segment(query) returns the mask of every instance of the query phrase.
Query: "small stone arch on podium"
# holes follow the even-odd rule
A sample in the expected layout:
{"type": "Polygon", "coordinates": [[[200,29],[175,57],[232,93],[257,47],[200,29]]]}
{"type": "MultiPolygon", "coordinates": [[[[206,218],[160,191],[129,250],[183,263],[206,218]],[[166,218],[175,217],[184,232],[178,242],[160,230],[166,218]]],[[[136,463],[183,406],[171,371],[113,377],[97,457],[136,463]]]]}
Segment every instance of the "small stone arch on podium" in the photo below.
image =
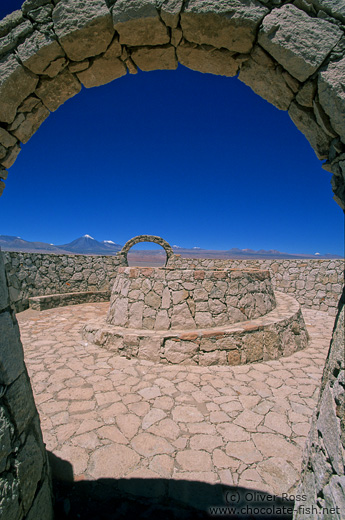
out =
{"type": "Polygon", "coordinates": [[[162,238],[158,236],[150,235],[139,235],[132,238],[128,241],[126,243],[118,254],[118,256],[120,259],[120,265],[124,266],[128,266],[128,260],[127,256],[130,249],[135,245],[142,242],[149,242],[154,243],[162,247],[165,251],[166,255],[166,259],[165,266],[167,266],[168,262],[174,255],[173,249],[167,241],[162,238]]]}

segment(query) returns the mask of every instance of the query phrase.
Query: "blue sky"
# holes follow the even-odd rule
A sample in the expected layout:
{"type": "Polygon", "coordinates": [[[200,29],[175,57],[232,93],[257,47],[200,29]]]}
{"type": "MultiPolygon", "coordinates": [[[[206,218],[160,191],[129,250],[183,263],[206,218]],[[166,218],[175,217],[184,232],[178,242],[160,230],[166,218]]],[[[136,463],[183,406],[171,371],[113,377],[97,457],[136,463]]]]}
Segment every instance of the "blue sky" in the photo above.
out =
{"type": "MultiPolygon", "coordinates": [[[[4,193],[0,200],[1,234],[20,236],[27,240],[39,240],[58,244],[65,243],[87,233],[99,240],[109,239],[122,244],[137,234],[154,234],[182,247],[275,249],[291,253],[343,253],[344,220],[342,211],[332,199],[331,175],[324,171],[306,139],[294,126],[287,113],[278,110],[260,98],[237,79],[198,73],[179,66],[178,71],[158,71],[126,76],[102,87],[85,89],[50,116],[22,150],[14,166],[10,169],[4,193]]],[[[9,3],[8,13],[22,2],[1,3],[0,19],[9,3]]]]}

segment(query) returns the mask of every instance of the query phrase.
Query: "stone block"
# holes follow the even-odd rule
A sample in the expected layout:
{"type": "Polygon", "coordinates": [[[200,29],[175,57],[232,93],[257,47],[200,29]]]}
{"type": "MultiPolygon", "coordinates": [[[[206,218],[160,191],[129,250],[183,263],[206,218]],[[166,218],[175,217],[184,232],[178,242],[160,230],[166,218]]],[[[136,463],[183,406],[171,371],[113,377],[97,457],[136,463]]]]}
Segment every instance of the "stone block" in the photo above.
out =
{"type": "Polygon", "coordinates": [[[159,16],[153,0],[132,0],[129,4],[127,0],[118,0],[114,5],[112,13],[115,30],[120,34],[120,43],[132,46],[143,46],[147,45],[151,46],[162,45],[169,43],[170,39],[167,28],[161,20],[159,16]]]}
{"type": "Polygon", "coordinates": [[[212,0],[205,2],[200,2],[200,0],[190,0],[181,16],[181,25],[183,33],[183,37],[190,42],[198,43],[199,45],[206,44],[218,48],[224,48],[234,52],[247,53],[251,50],[256,34],[256,30],[268,10],[255,0],[249,2],[245,2],[238,0],[212,0]]]}
{"type": "Polygon", "coordinates": [[[341,520],[342,516],[341,516],[345,510],[345,475],[337,476],[339,475],[334,475],[330,480],[329,484],[323,489],[323,494],[325,502],[325,508],[327,508],[331,515],[329,518],[334,518],[334,520],[341,520]],[[331,508],[333,508],[333,513],[331,512],[331,508]]]}
{"type": "Polygon", "coordinates": [[[233,57],[231,52],[226,50],[212,49],[208,49],[190,44],[185,43],[177,47],[177,54],[179,62],[183,65],[189,68],[203,73],[207,73],[232,77],[236,75],[239,67],[239,65],[233,57]]]}
{"type": "Polygon", "coordinates": [[[47,477],[42,481],[42,486],[40,490],[35,498],[32,506],[25,520],[54,520],[54,516],[52,504],[52,491],[51,491],[49,479],[47,477]]]}
{"type": "Polygon", "coordinates": [[[141,47],[132,51],[131,57],[134,62],[140,69],[144,71],[161,70],[175,70],[178,64],[176,56],[175,48],[170,45],[162,47],[141,47]]]}
{"type": "Polygon", "coordinates": [[[171,318],[171,328],[174,329],[186,330],[189,329],[195,329],[196,325],[194,320],[191,314],[188,306],[186,302],[174,306],[173,311],[171,318]]]}
{"type": "Polygon", "coordinates": [[[3,400],[5,405],[8,409],[15,426],[20,436],[25,431],[32,420],[37,413],[31,388],[29,379],[25,370],[8,388],[3,398],[3,400]]]}
{"type": "Polygon", "coordinates": [[[170,326],[170,320],[168,316],[168,314],[166,310],[162,310],[157,313],[156,319],[155,326],[154,325],[155,330],[168,330],[170,326]]]}
{"type": "Polygon", "coordinates": [[[10,302],[9,301],[9,297],[6,277],[4,263],[4,258],[3,254],[0,248],[0,311],[1,311],[8,307],[10,302]]]}
{"type": "Polygon", "coordinates": [[[345,57],[337,62],[329,64],[325,70],[319,74],[318,87],[319,100],[323,109],[329,117],[332,128],[339,134],[343,143],[345,143],[345,127],[344,123],[345,117],[345,94],[343,86],[345,82],[345,57]]]}
{"type": "Polygon", "coordinates": [[[17,109],[24,99],[28,97],[35,89],[38,82],[38,77],[31,72],[27,70],[21,65],[19,63],[13,55],[10,55],[0,60],[0,121],[7,123],[11,123],[15,118],[17,109]]]}
{"type": "Polygon", "coordinates": [[[141,339],[139,346],[138,354],[138,358],[148,360],[155,362],[160,362],[161,339],[148,337],[141,339]]]}
{"type": "Polygon", "coordinates": [[[51,3],[51,0],[26,0],[23,2],[22,9],[22,10],[24,14],[28,14],[31,11],[36,9],[40,7],[51,3]]]}
{"type": "Polygon", "coordinates": [[[275,9],[268,15],[264,19],[258,37],[259,44],[272,56],[294,77],[303,82],[307,80],[321,65],[332,49],[343,35],[341,30],[335,25],[324,20],[313,18],[291,4],[275,9]]]}
{"type": "Polygon", "coordinates": [[[31,506],[35,495],[38,483],[41,480],[43,467],[43,455],[42,453],[43,445],[38,444],[36,438],[31,434],[29,434],[25,443],[18,453],[15,464],[23,501],[23,508],[26,515],[31,506]]]}
{"type": "Polygon", "coordinates": [[[3,128],[0,127],[0,144],[2,144],[5,148],[9,148],[15,145],[17,141],[12,135],[3,128]]]}
{"type": "Polygon", "coordinates": [[[24,21],[23,15],[21,10],[20,9],[11,13],[1,20],[0,21],[0,38],[5,36],[13,29],[24,21]]]}
{"type": "Polygon", "coordinates": [[[18,47],[17,52],[20,60],[24,66],[36,74],[43,74],[46,69],[55,59],[66,56],[63,50],[52,34],[47,34],[36,31],[20,45],[18,47]]]}
{"type": "Polygon", "coordinates": [[[311,3],[315,8],[315,9],[320,11],[326,13],[337,20],[345,22],[345,5],[337,0],[312,0],[311,3]]]}
{"type": "Polygon", "coordinates": [[[281,110],[287,110],[291,102],[294,97],[294,93],[287,84],[281,71],[277,68],[275,62],[263,50],[260,46],[256,46],[251,55],[251,58],[242,65],[239,76],[239,79],[251,88],[257,94],[281,110]]]}
{"type": "Polygon", "coordinates": [[[129,318],[128,327],[134,329],[138,328],[139,329],[143,328],[142,327],[143,317],[144,301],[139,301],[141,302],[136,302],[131,305],[129,309],[129,318]]]}
{"type": "Polygon", "coordinates": [[[322,435],[324,445],[333,468],[334,472],[339,475],[343,473],[344,463],[342,452],[341,440],[339,432],[339,421],[337,417],[334,397],[328,383],[325,388],[321,397],[321,402],[319,416],[317,420],[317,428],[322,435]]]}
{"type": "Polygon", "coordinates": [[[34,134],[49,115],[50,113],[48,109],[40,102],[33,110],[32,112],[27,114],[24,120],[13,133],[22,143],[27,143],[34,134]]]}
{"type": "Polygon", "coordinates": [[[7,473],[5,476],[1,476],[0,481],[0,491],[1,495],[0,508],[0,518],[8,520],[17,520],[22,518],[22,511],[21,506],[19,502],[21,498],[17,480],[14,479],[11,473],[7,473]]]}
{"type": "Polygon", "coordinates": [[[171,363],[177,364],[182,363],[186,361],[191,364],[193,356],[197,354],[199,346],[196,342],[188,341],[176,341],[167,339],[165,342],[164,347],[164,355],[167,361],[171,363]]]}
{"type": "Polygon", "coordinates": [[[9,419],[6,415],[3,407],[0,407],[0,473],[3,473],[7,469],[7,459],[13,450],[12,444],[11,442],[11,438],[14,434],[14,429],[9,419]]]}
{"type": "Polygon", "coordinates": [[[297,127],[305,136],[314,150],[319,159],[327,159],[331,139],[320,127],[317,123],[314,114],[312,110],[300,106],[296,103],[292,102],[289,109],[289,116],[297,127]]]}
{"type": "Polygon", "coordinates": [[[213,322],[211,313],[209,312],[198,312],[198,310],[195,314],[195,322],[197,327],[200,328],[208,328],[213,326],[213,322]]]}
{"type": "Polygon", "coordinates": [[[58,37],[60,43],[69,58],[74,61],[81,61],[89,57],[98,55],[105,52],[111,42],[114,35],[114,31],[110,12],[106,4],[105,0],[92,0],[92,2],[86,2],[83,0],[60,0],[53,12],[54,31],[58,37]]]}
{"type": "Polygon", "coordinates": [[[227,353],[224,351],[220,351],[216,350],[218,351],[204,352],[200,352],[199,355],[199,365],[203,366],[220,365],[226,365],[227,363],[227,353]]]}
{"type": "Polygon", "coordinates": [[[11,316],[9,312],[4,312],[0,314],[0,384],[7,385],[11,384],[19,375],[23,373],[25,369],[24,364],[23,351],[20,339],[18,326],[14,324],[11,316]]]}
{"type": "Polygon", "coordinates": [[[246,363],[250,362],[259,361],[263,359],[264,347],[264,332],[254,332],[250,334],[246,334],[243,338],[243,349],[246,359],[246,363]]]}
{"type": "Polygon", "coordinates": [[[54,111],[58,109],[66,101],[81,91],[81,85],[77,78],[67,70],[65,70],[55,78],[51,79],[43,79],[35,92],[49,110],[54,111]]]}
{"type": "Polygon", "coordinates": [[[160,0],[158,4],[160,8],[160,15],[162,19],[166,25],[172,28],[176,28],[179,22],[180,14],[183,4],[183,0],[160,0]]]}
{"type": "Polygon", "coordinates": [[[103,85],[123,76],[128,72],[125,65],[119,58],[121,55],[121,45],[116,41],[114,41],[103,55],[95,59],[90,67],[87,69],[76,74],[77,75],[82,84],[87,88],[103,85]]]}

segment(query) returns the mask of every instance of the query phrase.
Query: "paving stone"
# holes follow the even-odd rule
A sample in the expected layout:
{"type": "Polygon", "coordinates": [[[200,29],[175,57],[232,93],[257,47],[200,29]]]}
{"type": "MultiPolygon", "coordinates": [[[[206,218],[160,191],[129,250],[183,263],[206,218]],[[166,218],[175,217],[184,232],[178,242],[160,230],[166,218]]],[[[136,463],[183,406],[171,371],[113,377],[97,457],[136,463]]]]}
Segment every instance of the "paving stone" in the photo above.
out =
{"type": "Polygon", "coordinates": [[[246,441],[250,439],[250,435],[245,428],[238,426],[231,422],[228,422],[217,425],[216,429],[223,437],[227,441],[234,441],[232,442],[241,441],[246,441]]]}
{"type": "Polygon", "coordinates": [[[66,460],[72,463],[73,469],[73,474],[78,475],[82,474],[86,471],[88,463],[88,456],[86,450],[82,448],[77,446],[73,446],[66,444],[59,449],[53,453],[58,457],[62,459],[66,460]]]}
{"type": "Polygon", "coordinates": [[[104,426],[98,429],[97,432],[98,436],[103,439],[108,439],[115,443],[120,444],[125,444],[128,442],[127,439],[120,431],[116,426],[112,425],[110,426],[104,426]]]}
{"type": "Polygon", "coordinates": [[[188,406],[177,406],[173,409],[172,414],[172,416],[175,422],[200,422],[204,420],[204,416],[203,415],[196,407],[188,406]]]}
{"type": "Polygon", "coordinates": [[[220,436],[212,435],[208,435],[198,434],[200,435],[195,435],[191,438],[190,443],[190,448],[197,451],[200,450],[204,450],[208,452],[212,452],[216,448],[223,445],[223,440],[220,436]]]}
{"type": "Polygon", "coordinates": [[[278,413],[272,412],[270,412],[266,415],[264,425],[269,428],[288,437],[291,435],[291,429],[288,425],[286,421],[286,416],[278,413]]]}
{"type": "Polygon", "coordinates": [[[242,461],[247,464],[252,464],[252,463],[261,461],[263,458],[262,454],[256,448],[253,442],[250,439],[249,441],[237,442],[228,442],[226,448],[226,454],[231,457],[234,457],[242,461]]]}
{"type": "Polygon", "coordinates": [[[174,448],[171,444],[161,437],[148,433],[141,433],[132,439],[131,444],[135,451],[142,455],[146,457],[150,457],[154,455],[161,454],[166,454],[174,452],[174,448]]]}
{"type": "Polygon", "coordinates": [[[273,493],[279,493],[283,486],[288,490],[294,490],[293,486],[296,482],[298,478],[298,474],[295,468],[284,459],[286,458],[272,457],[257,464],[257,470],[263,479],[270,487],[273,493]]]}
{"type": "Polygon", "coordinates": [[[149,432],[157,435],[161,435],[164,438],[176,440],[180,436],[181,431],[177,424],[172,420],[170,418],[166,418],[161,421],[157,424],[153,426],[149,429],[149,432]]]}
{"type": "Polygon", "coordinates": [[[244,410],[237,418],[234,422],[236,425],[241,426],[250,431],[255,431],[257,427],[263,420],[263,416],[249,410],[244,410]]]}
{"type": "Polygon", "coordinates": [[[182,470],[191,471],[206,471],[212,469],[212,461],[210,455],[204,451],[192,450],[185,450],[177,453],[176,458],[176,462],[178,463],[182,470]]]}
{"type": "Polygon", "coordinates": [[[155,472],[163,478],[170,478],[172,474],[174,465],[174,462],[172,458],[167,455],[157,455],[153,457],[149,467],[155,472]]]}
{"type": "Polygon", "coordinates": [[[116,420],[117,424],[124,435],[129,439],[131,439],[137,432],[141,424],[141,420],[135,415],[133,414],[123,414],[116,416],[116,420]]]}
{"type": "Polygon", "coordinates": [[[132,449],[121,444],[116,444],[114,443],[108,446],[105,446],[96,450],[91,454],[88,472],[92,478],[96,479],[101,478],[119,478],[125,476],[127,472],[135,468],[140,460],[139,455],[132,449]]]}

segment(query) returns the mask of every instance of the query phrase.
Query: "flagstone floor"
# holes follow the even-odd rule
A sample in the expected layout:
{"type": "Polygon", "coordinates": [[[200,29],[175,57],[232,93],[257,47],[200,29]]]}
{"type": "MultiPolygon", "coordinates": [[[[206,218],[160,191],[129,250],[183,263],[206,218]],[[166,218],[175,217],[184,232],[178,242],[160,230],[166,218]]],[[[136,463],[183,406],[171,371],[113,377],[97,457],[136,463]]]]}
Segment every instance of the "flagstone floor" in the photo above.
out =
{"type": "Polygon", "coordinates": [[[17,315],[28,369],[32,384],[47,449],[72,464],[75,480],[135,478],[189,480],[248,487],[276,494],[293,493],[299,477],[303,447],[309,430],[309,422],[317,401],[319,384],[330,341],[334,319],[323,312],[303,310],[310,339],[308,348],[289,357],[278,360],[233,367],[210,367],[166,365],[115,356],[112,352],[85,343],[80,332],[84,323],[104,315],[109,303],[97,303],[58,308],[40,312],[29,310],[17,315]]]}

